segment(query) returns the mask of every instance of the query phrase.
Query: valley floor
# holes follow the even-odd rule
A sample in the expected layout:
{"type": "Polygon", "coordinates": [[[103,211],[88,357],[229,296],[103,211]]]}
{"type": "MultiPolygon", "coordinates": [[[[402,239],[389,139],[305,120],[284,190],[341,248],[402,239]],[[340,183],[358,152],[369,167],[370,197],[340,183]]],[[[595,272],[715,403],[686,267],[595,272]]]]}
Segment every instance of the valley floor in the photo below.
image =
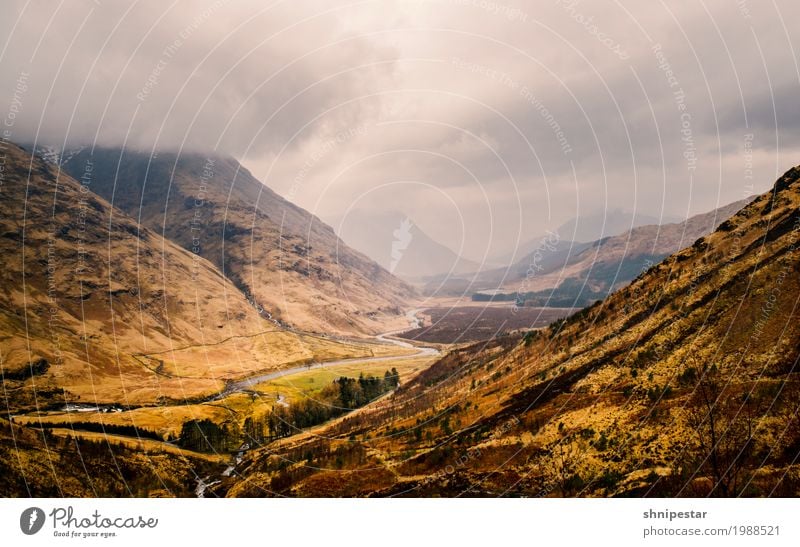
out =
{"type": "MultiPolygon", "coordinates": [[[[202,462],[202,473],[193,473],[192,480],[196,482],[195,494],[203,496],[209,486],[235,473],[235,466],[247,449],[257,446],[245,430],[253,420],[262,420],[277,408],[285,409],[316,397],[339,378],[381,377],[390,369],[399,375],[400,382],[408,382],[433,363],[441,354],[439,347],[425,346],[397,339],[398,329],[376,336],[374,340],[359,339],[321,338],[317,335],[297,334],[307,339],[323,339],[325,351],[322,358],[286,368],[251,373],[241,380],[228,381],[220,391],[182,401],[173,396],[156,404],[130,404],[123,400],[100,404],[86,403],[69,403],[58,408],[9,414],[8,429],[24,427],[26,435],[41,436],[45,445],[58,446],[62,443],[93,446],[101,443],[112,456],[115,452],[151,456],[178,457],[185,462],[196,460],[202,462]],[[181,447],[185,424],[205,422],[213,423],[231,437],[229,441],[196,448],[181,447]]],[[[210,349],[200,346],[178,349],[178,360],[191,361],[180,356],[182,351],[202,354],[210,349]]],[[[406,316],[412,327],[416,324],[416,309],[406,316]]],[[[187,486],[171,494],[186,495],[193,490],[187,486]]],[[[156,355],[140,355],[143,362],[156,359],[156,355]]],[[[25,467],[21,463],[20,474],[25,478],[25,467]]],[[[321,429],[326,424],[319,424],[312,429],[321,429]]]]}

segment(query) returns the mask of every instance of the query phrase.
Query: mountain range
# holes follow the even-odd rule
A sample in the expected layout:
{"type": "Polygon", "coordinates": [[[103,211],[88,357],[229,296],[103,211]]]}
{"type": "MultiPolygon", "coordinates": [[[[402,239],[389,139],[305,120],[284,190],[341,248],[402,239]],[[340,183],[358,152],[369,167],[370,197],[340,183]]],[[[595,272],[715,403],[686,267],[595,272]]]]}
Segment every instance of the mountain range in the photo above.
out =
{"type": "Polygon", "coordinates": [[[348,248],[314,217],[274,195],[229,158],[191,156],[126,154],[119,150],[79,148],[64,154],[50,148],[37,155],[7,141],[0,141],[2,157],[0,215],[0,367],[6,411],[0,419],[0,490],[5,495],[73,496],[186,495],[198,474],[213,468],[223,460],[155,441],[134,417],[134,425],[95,425],[75,436],[76,426],[43,430],[18,423],[18,415],[29,415],[40,425],[42,415],[121,417],[148,411],[172,429],[203,410],[220,410],[214,399],[236,380],[317,362],[406,352],[364,338],[380,321],[406,323],[399,307],[412,290],[376,264],[348,248]],[[326,329],[324,336],[300,329],[326,329]],[[253,279],[268,285],[252,288],[253,279]]]}
{"type": "Polygon", "coordinates": [[[212,345],[233,334],[245,336],[277,327],[260,317],[235,286],[208,261],[181,248],[111,207],[106,200],[86,190],[86,186],[58,171],[57,167],[30,155],[14,145],[7,145],[1,221],[2,297],[3,370],[6,377],[38,376],[35,389],[14,391],[12,399],[19,404],[48,404],[48,400],[63,401],[103,392],[102,398],[118,401],[147,391],[155,398],[159,390],[177,386],[175,380],[157,374],[132,357],[136,354],[165,351],[169,348],[203,341],[212,345]]]}
{"type": "Polygon", "coordinates": [[[543,239],[547,239],[549,233],[556,233],[563,241],[571,241],[576,244],[589,243],[611,236],[625,233],[639,226],[667,224],[681,222],[677,217],[667,215],[658,217],[646,214],[638,210],[633,212],[617,208],[608,210],[584,214],[575,217],[563,223],[555,229],[525,241],[512,251],[499,254],[492,257],[492,262],[499,264],[512,264],[519,261],[539,248],[543,239]]]}
{"type": "Polygon", "coordinates": [[[245,193],[261,191],[248,176],[241,194],[215,184],[238,167],[230,160],[214,159],[215,175],[204,179],[197,156],[178,163],[173,176],[166,179],[175,156],[163,156],[152,162],[146,178],[140,178],[143,156],[135,156],[125,163],[115,151],[77,151],[65,165],[50,163],[8,142],[4,144],[3,199],[0,203],[0,251],[3,255],[0,331],[3,340],[2,373],[15,387],[7,389],[9,406],[16,408],[48,408],[75,402],[98,404],[140,404],[197,398],[223,389],[227,381],[259,371],[282,368],[346,350],[354,356],[373,355],[373,349],[340,343],[330,336],[339,332],[364,335],[384,315],[405,324],[399,307],[411,289],[360,254],[346,248],[329,229],[304,212],[264,190],[263,209],[245,205],[245,193]],[[189,198],[185,192],[193,185],[205,185],[204,198],[189,198]],[[297,327],[319,328],[335,324],[322,337],[297,327]],[[280,215],[285,231],[268,219],[280,215]],[[303,236],[301,226],[308,220],[310,233],[303,236]],[[320,318],[302,316],[319,309],[320,318]],[[253,279],[265,283],[251,290],[253,279]]]}
{"type": "Polygon", "coordinates": [[[477,273],[472,276],[449,280],[444,286],[444,291],[452,293],[486,290],[514,295],[512,299],[527,299],[529,303],[539,306],[568,307],[581,307],[599,299],[630,282],[643,270],[692,243],[697,239],[710,233],[719,225],[751,201],[751,197],[727,205],[710,212],[696,215],[682,222],[639,226],[617,234],[586,243],[565,239],[561,230],[544,235],[538,241],[532,251],[510,266],[477,273]]]}
{"type": "Polygon", "coordinates": [[[598,293],[595,302],[548,326],[479,342],[396,354],[387,343],[351,337],[395,320],[412,289],[344,243],[314,217],[250,182],[237,191],[238,163],[219,156],[130,155],[109,149],[50,155],[48,161],[4,142],[0,216],[2,377],[7,411],[0,419],[0,490],[9,495],[190,495],[198,491],[217,496],[796,496],[800,490],[800,419],[798,415],[800,343],[800,166],[784,173],[769,192],[675,225],[642,227],[571,250],[559,241],[547,240],[549,264],[598,293]],[[331,415],[319,401],[303,397],[301,385],[332,402],[372,389],[374,398],[331,415]],[[349,377],[313,376],[311,365],[322,362],[353,367],[349,377]],[[292,323],[322,299],[323,318],[307,320],[310,328],[341,330],[317,334],[292,323]],[[341,294],[330,281],[339,245],[351,270],[340,274],[341,294]],[[276,386],[266,380],[286,370],[308,375],[276,386]],[[348,290],[361,297],[362,308],[341,310],[348,290]],[[286,271],[280,249],[290,244],[297,266],[286,271]],[[381,377],[364,375],[353,363],[371,360],[381,377]],[[292,289],[292,306],[272,294],[282,283],[292,289]],[[213,433],[212,451],[197,448],[193,427],[205,439],[213,433]]]}

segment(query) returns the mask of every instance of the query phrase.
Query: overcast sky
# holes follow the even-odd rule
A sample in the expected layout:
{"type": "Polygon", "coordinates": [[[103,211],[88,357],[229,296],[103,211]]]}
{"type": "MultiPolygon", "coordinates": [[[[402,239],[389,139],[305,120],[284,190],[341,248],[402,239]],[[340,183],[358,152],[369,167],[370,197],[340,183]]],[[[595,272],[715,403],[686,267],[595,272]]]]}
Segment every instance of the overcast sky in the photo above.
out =
{"type": "Polygon", "coordinates": [[[800,8],[795,0],[583,1],[430,0],[333,2],[296,0],[248,3],[219,0],[192,2],[141,1],[129,5],[108,1],[30,2],[9,0],[0,3],[0,113],[9,139],[61,145],[87,144],[215,151],[235,155],[271,188],[330,222],[338,222],[349,209],[400,210],[436,239],[478,261],[490,249],[506,249],[576,216],[614,209],[636,210],[653,216],[686,217],[767,189],[778,174],[800,162],[800,73],[796,51],[800,43],[800,8]]]}

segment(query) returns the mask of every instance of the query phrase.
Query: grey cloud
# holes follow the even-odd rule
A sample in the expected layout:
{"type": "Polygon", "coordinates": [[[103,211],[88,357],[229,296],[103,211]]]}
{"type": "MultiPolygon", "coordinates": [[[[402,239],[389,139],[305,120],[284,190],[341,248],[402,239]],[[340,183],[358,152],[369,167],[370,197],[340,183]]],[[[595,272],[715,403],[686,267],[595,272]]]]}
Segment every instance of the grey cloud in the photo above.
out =
{"type": "MultiPolygon", "coordinates": [[[[295,11],[262,10],[258,3],[248,5],[220,0],[208,0],[167,10],[161,2],[142,2],[129,12],[122,3],[73,3],[62,9],[48,26],[51,4],[37,4],[28,7],[17,21],[13,16],[3,17],[6,26],[15,25],[7,55],[1,60],[4,76],[27,71],[30,75],[24,115],[16,128],[22,138],[30,140],[38,132],[49,141],[83,142],[96,138],[107,145],[118,145],[125,141],[141,147],[208,149],[220,139],[222,150],[240,155],[254,138],[256,148],[273,147],[287,138],[314,113],[343,101],[364,89],[370,80],[383,77],[390,67],[354,68],[380,59],[382,52],[373,50],[366,41],[343,33],[332,14],[301,22],[304,6],[322,12],[320,2],[302,2],[295,11]]],[[[350,112],[340,111],[340,116],[356,116],[366,105],[355,103],[350,112]]],[[[9,82],[6,76],[2,91],[7,97],[9,82]]],[[[22,12],[15,4],[4,9],[22,12]]]]}
{"type": "Polygon", "coordinates": [[[796,61],[798,6],[787,0],[765,7],[717,0],[666,5],[638,2],[599,4],[561,0],[549,3],[495,2],[493,10],[473,2],[399,0],[337,5],[322,1],[285,2],[266,10],[260,3],[206,2],[166,8],[163,3],[143,2],[122,17],[127,7],[111,3],[70,3],[48,26],[51,6],[7,2],[1,7],[0,28],[10,41],[1,62],[0,94],[5,112],[16,109],[12,138],[84,142],[97,136],[103,145],[201,149],[215,146],[238,157],[270,186],[326,219],[336,219],[355,201],[367,207],[404,208],[436,239],[454,246],[463,238],[452,207],[467,219],[468,256],[480,258],[487,247],[506,247],[575,216],[610,206],[680,216],[742,198],[745,164],[750,162],[756,191],[765,190],[776,173],[800,161],[800,115],[795,105],[800,85],[796,61]],[[752,159],[743,155],[749,145],[755,148],[752,159]],[[27,74],[22,94],[17,80],[27,74]],[[335,136],[359,130],[342,140],[335,136]]]}

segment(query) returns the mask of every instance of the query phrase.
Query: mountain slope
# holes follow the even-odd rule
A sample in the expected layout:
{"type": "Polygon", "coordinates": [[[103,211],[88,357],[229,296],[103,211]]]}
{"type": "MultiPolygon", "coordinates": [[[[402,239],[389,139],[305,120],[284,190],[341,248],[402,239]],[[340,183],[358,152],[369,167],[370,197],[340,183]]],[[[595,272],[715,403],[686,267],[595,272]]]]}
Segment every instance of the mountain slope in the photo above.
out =
{"type": "Polygon", "coordinates": [[[640,495],[799,495],[800,491],[800,419],[798,415],[800,334],[800,168],[794,168],[778,180],[773,191],[758,197],[708,236],[649,269],[628,286],[603,301],[545,329],[519,338],[507,337],[452,352],[384,401],[312,435],[301,434],[272,444],[267,452],[251,454],[242,469],[243,479],[227,484],[228,495],[265,495],[266,491],[294,495],[640,495]],[[337,454],[335,470],[330,455],[337,454]]]}
{"type": "MultiPolygon", "coordinates": [[[[3,311],[0,321],[4,341],[3,368],[6,375],[25,374],[28,364],[45,360],[49,368],[35,382],[40,397],[51,389],[59,399],[70,396],[119,401],[145,390],[155,397],[165,382],[176,387],[176,381],[156,374],[131,357],[135,354],[161,351],[202,340],[213,344],[234,333],[248,334],[275,327],[262,319],[233,286],[224,279],[208,262],[171,244],[113,209],[72,178],[62,174],[59,179],[54,167],[30,156],[23,150],[11,144],[6,146],[4,193],[0,206],[0,245],[3,311]],[[190,283],[194,290],[181,290],[190,283]]],[[[83,178],[88,183],[92,173],[83,178]]]]}
{"type": "Polygon", "coordinates": [[[612,209],[574,218],[562,224],[557,231],[565,237],[577,242],[590,242],[625,233],[641,226],[675,223],[675,217],[657,217],[645,214],[640,211],[626,211],[619,209],[612,209]]]}
{"type": "Polygon", "coordinates": [[[340,222],[339,235],[349,245],[368,256],[396,275],[411,281],[416,281],[433,276],[464,273],[476,271],[479,265],[458,255],[450,249],[432,239],[407,216],[397,211],[374,213],[359,210],[351,212],[340,222]]]}
{"type": "Polygon", "coordinates": [[[556,297],[570,299],[580,307],[625,285],[649,267],[685,247],[699,238],[708,234],[751,201],[745,198],[710,212],[694,216],[683,222],[669,224],[640,226],[618,235],[601,239],[586,245],[572,245],[566,254],[550,256],[538,260],[531,254],[516,266],[516,278],[529,291],[541,291],[533,300],[541,301],[556,297]],[[533,277],[526,276],[531,262],[539,265],[533,277]]]}
{"type": "Polygon", "coordinates": [[[0,490],[4,497],[189,497],[194,495],[198,475],[203,476],[218,469],[222,463],[219,459],[175,449],[171,452],[150,451],[145,453],[132,447],[127,447],[99,435],[95,439],[63,438],[30,428],[17,426],[0,417],[0,490]]]}
{"type": "Polygon", "coordinates": [[[99,180],[91,189],[145,225],[186,249],[196,252],[214,264],[269,317],[302,329],[330,333],[372,333],[385,329],[385,321],[402,321],[400,308],[413,293],[412,289],[367,258],[344,245],[329,227],[307,212],[283,199],[257,180],[232,157],[161,153],[151,158],[148,154],[128,150],[106,149],[83,149],[62,162],[62,169],[79,178],[86,163],[91,162],[99,180]]]}
{"type": "Polygon", "coordinates": [[[3,196],[0,202],[0,350],[0,360],[8,411],[61,405],[67,402],[142,404],[199,397],[222,390],[228,380],[313,359],[333,343],[286,331],[261,316],[236,287],[209,262],[145,228],[88,189],[104,183],[100,173],[87,169],[79,182],[14,145],[4,143],[3,196]]]}
{"type": "MultiPolygon", "coordinates": [[[[592,213],[573,218],[561,224],[555,231],[562,241],[574,241],[573,245],[581,246],[605,238],[623,234],[637,227],[649,225],[660,225],[680,222],[677,218],[668,216],[658,217],[647,215],[639,211],[632,212],[619,209],[614,209],[609,211],[592,213]]],[[[539,249],[541,240],[548,235],[544,234],[520,244],[515,251],[493,257],[493,262],[501,264],[508,264],[515,263],[539,249]]]]}

